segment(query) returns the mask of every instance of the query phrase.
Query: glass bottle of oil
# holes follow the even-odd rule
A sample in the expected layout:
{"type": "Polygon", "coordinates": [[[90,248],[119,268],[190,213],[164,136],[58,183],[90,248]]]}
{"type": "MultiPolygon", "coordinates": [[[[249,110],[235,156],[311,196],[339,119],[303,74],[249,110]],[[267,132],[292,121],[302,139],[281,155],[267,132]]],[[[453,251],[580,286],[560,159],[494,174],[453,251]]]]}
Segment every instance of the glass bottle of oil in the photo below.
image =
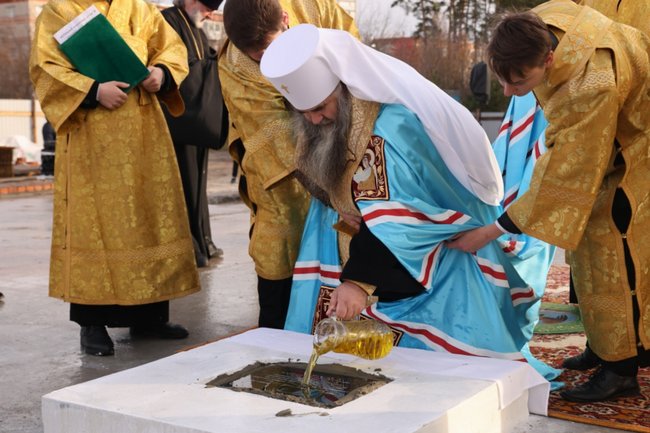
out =
{"type": "Polygon", "coordinates": [[[371,360],[385,357],[393,348],[393,335],[391,329],[384,323],[373,320],[362,320],[344,321],[331,317],[323,320],[317,324],[314,333],[313,350],[303,378],[303,386],[309,386],[311,375],[319,356],[331,351],[348,354],[371,360]]]}
{"type": "Polygon", "coordinates": [[[393,334],[389,327],[384,323],[374,320],[362,320],[344,321],[333,318],[327,318],[318,323],[314,332],[314,349],[321,355],[330,351],[354,355],[369,360],[382,358],[390,352],[393,346],[393,334]]]}

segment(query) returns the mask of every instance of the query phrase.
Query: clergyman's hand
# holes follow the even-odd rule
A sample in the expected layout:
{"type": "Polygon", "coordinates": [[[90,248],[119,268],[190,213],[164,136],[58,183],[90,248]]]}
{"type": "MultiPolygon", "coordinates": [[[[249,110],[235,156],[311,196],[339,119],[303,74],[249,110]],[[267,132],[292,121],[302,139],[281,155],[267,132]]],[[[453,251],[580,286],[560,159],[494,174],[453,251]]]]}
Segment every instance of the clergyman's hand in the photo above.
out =
{"type": "Polygon", "coordinates": [[[361,313],[364,308],[366,308],[368,296],[366,292],[354,283],[345,281],[334,290],[331,297],[329,309],[326,314],[329,316],[336,315],[336,317],[345,320],[350,320],[361,313]]]}
{"type": "Polygon", "coordinates": [[[109,81],[98,85],[97,99],[101,105],[110,110],[114,110],[122,106],[126,101],[128,96],[122,89],[128,88],[130,84],[117,81],[109,81]]]}
{"type": "Polygon", "coordinates": [[[348,225],[353,228],[358,232],[360,228],[361,220],[362,222],[362,217],[358,215],[350,213],[341,213],[339,214],[342,220],[348,225]]]}
{"type": "Polygon", "coordinates": [[[480,249],[493,240],[496,239],[503,234],[499,228],[494,224],[490,224],[482,227],[460,233],[450,240],[446,241],[446,245],[448,248],[461,250],[461,251],[473,253],[480,249]]]}
{"type": "Polygon", "coordinates": [[[146,79],[141,82],[141,86],[149,93],[155,93],[159,91],[162,86],[164,77],[164,73],[162,69],[158,67],[154,66],[149,66],[148,68],[150,72],[146,79]]]}

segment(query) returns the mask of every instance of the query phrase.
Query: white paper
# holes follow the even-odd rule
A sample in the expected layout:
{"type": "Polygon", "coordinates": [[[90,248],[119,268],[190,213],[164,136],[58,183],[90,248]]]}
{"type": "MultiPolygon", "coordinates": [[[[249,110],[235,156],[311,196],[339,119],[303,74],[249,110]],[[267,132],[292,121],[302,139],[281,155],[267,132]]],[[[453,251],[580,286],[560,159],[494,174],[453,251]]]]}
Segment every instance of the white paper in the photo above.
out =
{"type": "Polygon", "coordinates": [[[67,24],[54,34],[55,39],[59,44],[63,44],[66,41],[87,23],[91,20],[96,16],[100,14],[99,10],[93,5],[85,10],[75,18],[67,24]]]}

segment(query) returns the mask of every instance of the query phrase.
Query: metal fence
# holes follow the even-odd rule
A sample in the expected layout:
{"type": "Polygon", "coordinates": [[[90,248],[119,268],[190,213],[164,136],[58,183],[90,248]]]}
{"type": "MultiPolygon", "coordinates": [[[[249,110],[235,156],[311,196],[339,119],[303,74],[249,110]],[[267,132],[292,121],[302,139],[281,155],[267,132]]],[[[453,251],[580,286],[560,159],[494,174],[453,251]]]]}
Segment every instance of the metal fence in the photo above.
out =
{"type": "Polygon", "coordinates": [[[42,132],[42,127],[46,121],[39,104],[37,100],[7,99],[0,99],[0,144],[8,137],[19,135],[28,138],[29,140],[42,146],[43,142],[42,132]]]}

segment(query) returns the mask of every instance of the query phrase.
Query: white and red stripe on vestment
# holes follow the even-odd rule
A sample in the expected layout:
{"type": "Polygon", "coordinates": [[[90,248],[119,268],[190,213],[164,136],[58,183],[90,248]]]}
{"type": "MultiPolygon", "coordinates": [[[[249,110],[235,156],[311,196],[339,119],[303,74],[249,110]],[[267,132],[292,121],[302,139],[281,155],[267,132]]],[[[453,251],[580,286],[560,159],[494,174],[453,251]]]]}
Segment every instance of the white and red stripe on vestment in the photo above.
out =
{"type": "Polygon", "coordinates": [[[463,224],[467,222],[472,218],[458,211],[448,210],[438,214],[426,214],[420,211],[412,209],[402,203],[386,201],[374,204],[361,209],[363,218],[369,228],[370,227],[380,224],[389,222],[401,224],[463,224]]]}
{"type": "Polygon", "coordinates": [[[340,278],[341,272],[341,266],[337,265],[328,265],[324,264],[319,261],[300,261],[295,264],[293,278],[294,281],[307,280],[319,280],[324,284],[335,287],[341,284],[340,278]]]}
{"type": "Polygon", "coordinates": [[[363,314],[374,319],[385,323],[394,329],[399,330],[422,342],[428,347],[435,351],[445,352],[462,355],[477,356],[505,359],[520,361],[526,361],[520,352],[504,353],[478,348],[455,339],[443,332],[439,329],[424,323],[392,320],[386,315],[378,311],[375,303],[364,310],[363,314]]]}

